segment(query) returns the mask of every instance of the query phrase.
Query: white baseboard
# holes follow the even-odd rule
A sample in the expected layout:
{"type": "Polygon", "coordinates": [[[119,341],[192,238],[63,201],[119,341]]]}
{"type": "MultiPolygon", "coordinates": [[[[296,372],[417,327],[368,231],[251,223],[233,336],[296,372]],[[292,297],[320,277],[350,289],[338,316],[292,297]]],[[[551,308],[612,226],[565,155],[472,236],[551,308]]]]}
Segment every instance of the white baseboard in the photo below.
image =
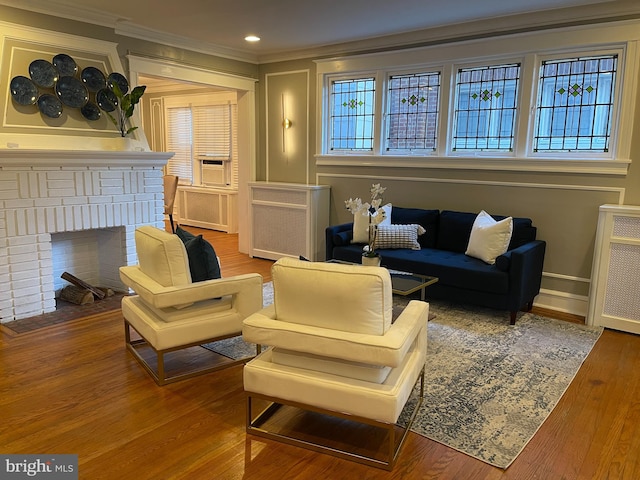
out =
{"type": "Polygon", "coordinates": [[[543,289],[541,289],[539,294],[534,301],[534,306],[582,316],[586,317],[588,309],[588,296],[576,295],[558,291],[543,289]]]}

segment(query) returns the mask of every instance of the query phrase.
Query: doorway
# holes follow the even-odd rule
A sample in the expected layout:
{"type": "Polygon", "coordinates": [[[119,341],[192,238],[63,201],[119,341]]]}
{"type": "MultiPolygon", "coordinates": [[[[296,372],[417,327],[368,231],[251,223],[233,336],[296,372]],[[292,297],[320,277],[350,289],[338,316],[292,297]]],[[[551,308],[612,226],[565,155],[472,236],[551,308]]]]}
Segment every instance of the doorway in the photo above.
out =
{"type": "MultiPolygon", "coordinates": [[[[237,111],[238,125],[237,129],[238,161],[238,192],[237,207],[239,252],[248,253],[250,248],[249,227],[249,196],[248,183],[255,180],[256,150],[256,112],[255,89],[257,79],[241,77],[161,60],[130,56],[129,60],[131,81],[136,85],[147,84],[149,91],[178,86],[187,90],[192,90],[206,88],[216,92],[226,91],[233,92],[237,97],[237,111]]],[[[155,137],[158,128],[151,127],[148,140],[152,148],[159,143],[155,137]]]]}

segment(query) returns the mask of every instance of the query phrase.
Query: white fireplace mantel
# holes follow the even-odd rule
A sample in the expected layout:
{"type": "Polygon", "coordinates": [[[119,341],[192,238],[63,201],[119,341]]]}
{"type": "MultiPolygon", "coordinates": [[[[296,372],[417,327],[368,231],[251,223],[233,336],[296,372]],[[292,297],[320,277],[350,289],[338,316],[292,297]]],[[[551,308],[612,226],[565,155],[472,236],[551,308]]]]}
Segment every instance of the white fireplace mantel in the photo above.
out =
{"type": "Polygon", "coordinates": [[[53,150],[31,149],[0,149],[0,168],[7,167],[16,167],[23,168],[28,166],[39,167],[71,166],[76,167],[116,167],[120,168],[127,167],[163,167],[174,154],[170,152],[132,151],[118,151],[102,150],[98,151],[80,150],[53,150]]]}

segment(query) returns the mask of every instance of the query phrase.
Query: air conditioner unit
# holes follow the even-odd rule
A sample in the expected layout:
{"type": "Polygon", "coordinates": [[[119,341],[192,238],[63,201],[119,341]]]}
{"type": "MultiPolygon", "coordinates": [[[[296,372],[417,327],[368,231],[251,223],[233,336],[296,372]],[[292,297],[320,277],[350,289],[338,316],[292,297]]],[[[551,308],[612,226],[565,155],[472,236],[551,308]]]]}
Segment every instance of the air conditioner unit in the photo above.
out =
{"type": "Polygon", "coordinates": [[[201,174],[202,184],[206,186],[226,187],[231,185],[231,172],[230,170],[231,162],[225,159],[215,160],[208,160],[201,160],[201,174]]]}

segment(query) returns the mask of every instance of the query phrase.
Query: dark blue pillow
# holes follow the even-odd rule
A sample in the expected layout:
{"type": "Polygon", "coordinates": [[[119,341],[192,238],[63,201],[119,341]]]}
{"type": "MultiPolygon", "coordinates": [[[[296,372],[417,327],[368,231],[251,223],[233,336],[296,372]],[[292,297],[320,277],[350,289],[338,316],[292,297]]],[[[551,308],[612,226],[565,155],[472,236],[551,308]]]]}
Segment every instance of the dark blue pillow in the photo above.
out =
{"type": "Polygon", "coordinates": [[[183,242],[184,243],[189,240],[195,238],[197,236],[188,231],[183,229],[178,225],[176,228],[175,233],[183,242]]]}
{"type": "Polygon", "coordinates": [[[183,242],[187,252],[191,277],[193,282],[198,282],[213,279],[221,278],[221,273],[216,253],[212,245],[200,235],[196,236],[177,226],[176,233],[183,242]]]}

